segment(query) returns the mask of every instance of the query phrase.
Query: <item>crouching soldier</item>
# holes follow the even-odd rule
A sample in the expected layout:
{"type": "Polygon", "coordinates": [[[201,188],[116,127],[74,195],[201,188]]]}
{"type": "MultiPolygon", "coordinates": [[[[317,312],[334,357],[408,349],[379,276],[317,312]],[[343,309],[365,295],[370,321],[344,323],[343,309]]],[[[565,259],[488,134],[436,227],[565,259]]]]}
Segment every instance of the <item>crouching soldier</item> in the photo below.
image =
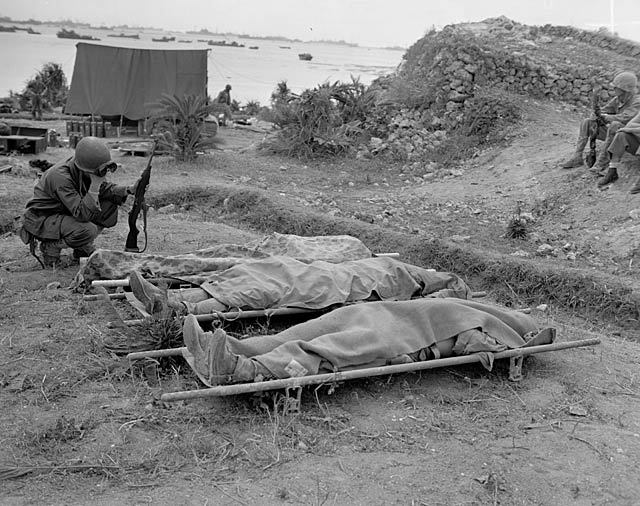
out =
{"type": "Polygon", "coordinates": [[[27,202],[20,234],[24,243],[30,245],[32,254],[37,257],[35,250],[35,241],[39,240],[43,266],[53,267],[59,264],[61,250],[67,247],[73,249],[73,258],[88,257],[94,250],[94,240],[103,229],[115,226],[117,222],[118,207],[124,203],[128,195],[134,193],[137,183],[130,187],[117,185],[106,181],[106,174],[115,170],[117,166],[111,159],[109,149],[97,137],[84,137],[77,144],[74,156],[53,166],[46,171],[34,187],[34,197],[27,202]]]}

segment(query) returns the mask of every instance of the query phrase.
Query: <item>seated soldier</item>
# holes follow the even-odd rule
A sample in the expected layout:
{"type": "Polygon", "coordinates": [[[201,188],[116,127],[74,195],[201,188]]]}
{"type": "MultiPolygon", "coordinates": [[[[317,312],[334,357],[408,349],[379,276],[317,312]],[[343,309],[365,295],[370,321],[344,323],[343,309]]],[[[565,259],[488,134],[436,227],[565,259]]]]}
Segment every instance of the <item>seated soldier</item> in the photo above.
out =
{"type": "Polygon", "coordinates": [[[366,300],[407,300],[413,297],[450,297],[471,298],[471,290],[457,275],[431,271],[387,257],[376,257],[338,263],[319,261],[307,263],[285,256],[270,256],[237,264],[218,272],[207,273],[200,288],[164,291],[148,282],[136,271],[131,272],[129,278],[133,294],[142,302],[149,313],[159,313],[168,307],[195,314],[205,314],[236,309],[265,309],[275,307],[292,307],[312,309],[323,309],[333,305],[366,300]]]}
{"type": "Polygon", "coordinates": [[[111,159],[109,150],[104,143],[95,137],[84,137],[78,143],[73,157],[58,163],[47,170],[35,185],[33,198],[27,202],[20,234],[24,244],[31,244],[36,240],[40,240],[40,248],[45,266],[55,266],[59,264],[61,250],[66,247],[73,248],[73,258],[88,257],[94,250],[94,239],[103,229],[115,226],[117,222],[118,207],[125,202],[127,195],[135,193],[137,183],[130,187],[113,184],[106,180],[107,172],[113,172],[117,166],[111,159]]]}
{"type": "MultiPolygon", "coordinates": [[[[619,129],[610,145],[609,150],[611,157],[606,174],[602,180],[598,182],[598,186],[604,186],[617,180],[619,176],[618,175],[617,169],[625,152],[636,155],[640,154],[640,112],[635,117],[628,122],[627,125],[619,129]]],[[[640,180],[639,178],[630,191],[631,194],[635,194],[640,193],[640,180]]]]}
{"type": "Polygon", "coordinates": [[[294,326],[275,335],[255,336],[240,340],[228,335],[221,329],[210,332],[203,331],[194,315],[188,315],[184,320],[183,333],[186,349],[184,357],[206,385],[217,385],[304,376],[418,361],[485,352],[481,357],[482,364],[490,369],[494,361],[491,353],[526,346],[552,343],[555,333],[552,328],[539,332],[534,320],[522,313],[462,299],[439,299],[420,299],[398,302],[385,301],[345,306],[312,320],[294,326]]]}
{"type": "Polygon", "coordinates": [[[604,145],[594,167],[597,171],[605,169],[609,160],[608,148],[619,128],[627,124],[640,110],[640,97],[637,93],[637,76],[632,72],[622,72],[616,75],[611,85],[616,96],[601,108],[602,117],[605,122],[605,126],[599,126],[594,115],[582,122],[580,127],[577,145],[574,155],[561,166],[565,169],[573,168],[582,166],[584,162],[583,151],[589,139],[594,133],[599,140],[604,140],[604,145]]]}

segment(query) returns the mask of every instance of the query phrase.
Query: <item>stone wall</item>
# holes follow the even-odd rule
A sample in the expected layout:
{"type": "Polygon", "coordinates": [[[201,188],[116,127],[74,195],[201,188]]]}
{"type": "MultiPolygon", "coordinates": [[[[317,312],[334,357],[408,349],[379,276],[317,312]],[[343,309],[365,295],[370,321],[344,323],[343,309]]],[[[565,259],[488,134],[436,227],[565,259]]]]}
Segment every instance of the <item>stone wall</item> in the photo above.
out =
{"type": "Polygon", "coordinates": [[[599,33],[580,30],[569,27],[556,27],[548,25],[541,28],[520,25],[501,17],[480,27],[465,25],[451,25],[438,32],[428,34],[408,50],[398,75],[401,79],[418,80],[431,87],[431,108],[454,120],[469,98],[473,97],[479,87],[492,87],[537,98],[548,98],[579,105],[590,105],[593,87],[600,85],[602,101],[614,96],[609,84],[614,75],[621,70],[631,70],[640,75],[640,63],[636,57],[640,52],[640,44],[599,33]],[[610,50],[624,58],[615,60],[603,56],[603,50],[610,50]],[[590,60],[586,57],[591,46],[599,52],[590,60]]]}
{"type": "Polygon", "coordinates": [[[568,26],[554,26],[548,24],[538,28],[540,32],[549,36],[566,38],[571,37],[572,39],[587,43],[593,46],[612,51],[623,56],[636,57],[640,56],[640,43],[610,35],[606,33],[582,30],[568,26]]]}

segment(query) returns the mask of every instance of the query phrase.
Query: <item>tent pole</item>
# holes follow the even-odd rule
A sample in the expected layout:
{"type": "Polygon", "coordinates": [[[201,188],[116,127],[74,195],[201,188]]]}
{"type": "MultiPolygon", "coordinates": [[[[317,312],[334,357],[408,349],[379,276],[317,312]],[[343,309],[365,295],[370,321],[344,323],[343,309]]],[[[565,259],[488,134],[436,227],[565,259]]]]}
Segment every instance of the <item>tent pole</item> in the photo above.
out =
{"type": "Polygon", "coordinates": [[[117,133],[117,134],[118,139],[121,135],[121,132],[123,124],[123,116],[121,113],[120,117],[120,121],[117,133]]]}

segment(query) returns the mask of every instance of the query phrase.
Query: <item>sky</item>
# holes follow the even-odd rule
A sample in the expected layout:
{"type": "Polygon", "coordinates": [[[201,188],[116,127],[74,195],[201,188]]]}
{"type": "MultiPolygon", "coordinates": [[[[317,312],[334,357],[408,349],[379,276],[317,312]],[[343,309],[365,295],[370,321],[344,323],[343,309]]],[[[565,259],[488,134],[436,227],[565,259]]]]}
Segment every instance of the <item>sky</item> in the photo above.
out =
{"type": "Polygon", "coordinates": [[[213,31],[266,36],[278,35],[305,40],[342,40],[366,46],[398,46],[407,47],[420,38],[432,27],[440,28],[448,24],[473,21],[504,15],[515,21],[529,25],[570,25],[585,29],[613,26],[615,31],[622,37],[640,41],[640,0],[352,0],[70,0],[0,0],[0,15],[22,20],[29,18],[54,21],[66,19],[90,23],[95,26],[110,25],[150,26],[179,31],[206,29],[213,31]]]}

